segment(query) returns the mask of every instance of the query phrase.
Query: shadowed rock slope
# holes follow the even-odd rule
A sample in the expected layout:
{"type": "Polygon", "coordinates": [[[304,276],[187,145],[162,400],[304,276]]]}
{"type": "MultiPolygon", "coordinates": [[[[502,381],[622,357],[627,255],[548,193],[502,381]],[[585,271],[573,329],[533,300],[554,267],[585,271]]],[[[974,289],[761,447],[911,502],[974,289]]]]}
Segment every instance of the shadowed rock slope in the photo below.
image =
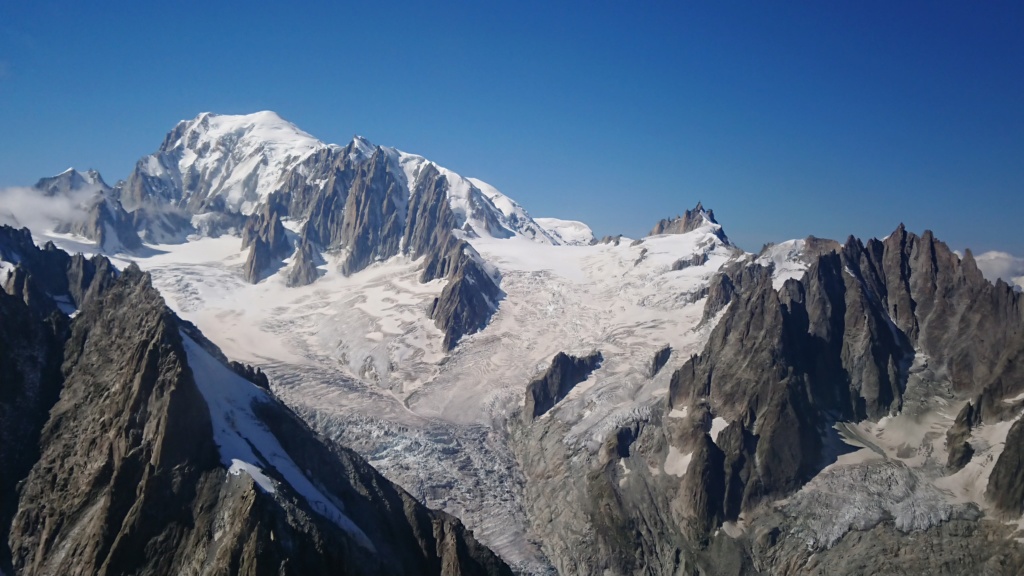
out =
{"type": "Polygon", "coordinates": [[[510,574],[508,567],[477,542],[455,517],[425,508],[381,476],[354,453],[323,440],[264,389],[235,375],[259,375],[250,368],[228,365],[219,351],[170,311],[146,275],[133,266],[108,283],[93,282],[73,321],[16,297],[0,293],[0,341],[15,343],[0,349],[0,364],[6,369],[0,392],[0,410],[18,417],[0,419],[0,438],[17,438],[32,449],[16,452],[0,450],[5,472],[0,483],[5,547],[0,569],[15,574],[510,574]],[[225,461],[233,438],[240,438],[252,451],[254,462],[225,461]],[[243,415],[251,413],[252,423],[247,429],[243,415]]]}

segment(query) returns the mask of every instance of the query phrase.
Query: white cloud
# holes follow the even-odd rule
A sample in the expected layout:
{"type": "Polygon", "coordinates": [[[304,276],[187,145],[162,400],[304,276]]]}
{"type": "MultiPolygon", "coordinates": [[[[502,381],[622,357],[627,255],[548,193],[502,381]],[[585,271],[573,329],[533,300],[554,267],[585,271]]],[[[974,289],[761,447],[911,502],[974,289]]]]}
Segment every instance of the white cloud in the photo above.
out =
{"type": "Polygon", "coordinates": [[[1024,288],[1024,258],[1018,257],[1005,252],[995,251],[989,251],[975,256],[978,267],[986,278],[994,282],[998,277],[1009,283],[1024,288]]]}
{"type": "Polygon", "coordinates": [[[48,196],[36,189],[23,187],[0,188],[0,224],[6,224],[16,227],[27,227],[34,231],[40,232],[53,230],[58,223],[71,223],[86,216],[83,207],[93,193],[89,190],[63,195],[48,196]]]}

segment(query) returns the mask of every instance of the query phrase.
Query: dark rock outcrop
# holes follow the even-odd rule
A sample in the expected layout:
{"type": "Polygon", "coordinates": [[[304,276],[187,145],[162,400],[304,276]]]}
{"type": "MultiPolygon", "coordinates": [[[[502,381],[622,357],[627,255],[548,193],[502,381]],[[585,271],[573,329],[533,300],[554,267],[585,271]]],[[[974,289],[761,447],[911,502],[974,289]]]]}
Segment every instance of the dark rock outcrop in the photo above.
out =
{"type": "Polygon", "coordinates": [[[354,141],[342,149],[330,147],[319,150],[306,159],[299,167],[285,176],[284,182],[278,193],[286,199],[288,214],[295,218],[307,218],[305,238],[324,249],[334,249],[343,246],[343,226],[345,206],[359,163],[365,160],[360,153],[356,142],[354,141]],[[309,174],[316,174],[317,178],[310,179],[309,174]]]}
{"type": "Polygon", "coordinates": [[[347,249],[341,264],[341,273],[348,275],[361,270],[374,261],[384,260],[398,254],[405,225],[405,210],[408,199],[407,193],[400,183],[388,156],[379,146],[369,160],[358,168],[346,200],[341,231],[341,245],[347,249]]]}
{"type": "Polygon", "coordinates": [[[440,296],[433,301],[428,315],[444,333],[444,348],[451,351],[463,336],[484,329],[505,294],[500,290],[497,272],[486,268],[481,257],[469,243],[457,237],[453,230],[457,222],[447,200],[448,181],[433,165],[428,165],[418,174],[408,212],[409,223],[405,229],[402,244],[409,255],[423,258],[420,280],[424,282],[439,279],[448,280],[440,296]]]}
{"type": "Polygon", "coordinates": [[[652,378],[657,375],[666,364],[670,358],[672,353],[672,349],[670,345],[666,345],[656,351],[652,359],[648,375],[652,378]]]}
{"type": "Polygon", "coordinates": [[[429,316],[444,333],[443,347],[451,351],[463,336],[476,332],[484,328],[491,316],[497,309],[498,303],[504,295],[495,281],[484,267],[478,254],[469,244],[461,240],[456,240],[442,262],[454,262],[446,277],[448,281],[439,297],[435,298],[429,311],[429,316]]]}
{"type": "MultiPolygon", "coordinates": [[[[668,219],[663,219],[658,222],[651,231],[649,236],[664,234],[683,234],[696,230],[707,223],[718,224],[715,218],[712,210],[705,210],[699,201],[694,209],[685,211],[683,215],[668,219]]],[[[722,239],[724,240],[724,234],[719,230],[722,239]]]]}
{"type": "Polygon", "coordinates": [[[0,277],[0,287],[7,293],[21,299],[44,317],[54,310],[68,312],[72,309],[79,308],[89,295],[101,291],[114,282],[117,272],[107,259],[101,256],[86,258],[80,254],[70,256],[49,242],[42,248],[36,246],[28,229],[17,229],[7,226],[0,226],[0,259],[15,264],[13,271],[6,277],[0,277]]]}
{"type": "Polygon", "coordinates": [[[243,270],[243,275],[246,281],[255,284],[265,277],[274,264],[278,264],[292,252],[291,244],[280,218],[277,206],[272,198],[259,213],[250,217],[242,231],[242,249],[249,248],[249,252],[243,270]]]}
{"type": "Polygon", "coordinates": [[[997,509],[1008,517],[1019,518],[1024,509],[1024,419],[1019,419],[1013,424],[1008,433],[1003,451],[993,467],[986,489],[985,496],[997,509]]]}
{"type": "Polygon", "coordinates": [[[682,270],[694,266],[700,266],[708,262],[708,257],[706,252],[700,252],[689,258],[681,258],[675,261],[671,266],[671,270],[676,271],[682,270]]]}
{"type": "Polygon", "coordinates": [[[728,264],[721,269],[719,273],[712,277],[707,290],[708,299],[705,304],[701,322],[705,323],[712,319],[729,305],[736,294],[762,281],[771,274],[771,270],[762,266],[750,266],[748,261],[739,261],[728,264]]]}
{"type": "Polygon", "coordinates": [[[976,425],[979,415],[973,404],[968,402],[958,414],[953,425],[946,433],[946,445],[948,453],[947,466],[953,471],[958,471],[969,463],[974,454],[974,450],[969,441],[972,428],[976,425]]]}
{"type": "Polygon", "coordinates": [[[0,291],[0,397],[0,470],[4,470],[0,477],[0,571],[10,571],[11,558],[7,543],[9,528],[17,507],[16,485],[25,478],[38,457],[39,436],[48,416],[49,410],[57,400],[62,382],[60,367],[69,324],[67,317],[54,310],[34,309],[21,299],[0,291]]]}
{"type": "Polygon", "coordinates": [[[408,209],[408,225],[405,230],[402,243],[407,253],[414,258],[425,257],[421,277],[422,282],[447,277],[455,264],[451,252],[457,240],[451,231],[457,227],[457,222],[447,200],[448,180],[432,165],[427,165],[421,170],[412,189],[412,196],[408,209]]]}
{"type": "Polygon", "coordinates": [[[317,266],[322,263],[321,258],[311,242],[301,238],[296,249],[291,267],[289,268],[286,279],[286,284],[291,287],[304,286],[311,284],[317,280],[319,276],[317,266]]]}
{"type": "Polygon", "coordinates": [[[575,357],[559,352],[552,360],[551,364],[544,374],[528,384],[526,392],[526,402],[523,412],[524,420],[532,421],[550,410],[571,391],[573,387],[587,379],[594,370],[598,368],[603,359],[602,353],[596,351],[584,357],[575,357]]]}
{"type": "Polygon", "coordinates": [[[140,238],[150,243],[163,244],[181,243],[185,241],[190,234],[197,232],[213,237],[232,231],[232,225],[225,228],[223,219],[217,217],[216,222],[210,222],[210,219],[199,219],[203,230],[198,230],[193,226],[191,215],[172,205],[163,205],[147,204],[137,207],[130,213],[133,227],[137,232],[140,238]]]}

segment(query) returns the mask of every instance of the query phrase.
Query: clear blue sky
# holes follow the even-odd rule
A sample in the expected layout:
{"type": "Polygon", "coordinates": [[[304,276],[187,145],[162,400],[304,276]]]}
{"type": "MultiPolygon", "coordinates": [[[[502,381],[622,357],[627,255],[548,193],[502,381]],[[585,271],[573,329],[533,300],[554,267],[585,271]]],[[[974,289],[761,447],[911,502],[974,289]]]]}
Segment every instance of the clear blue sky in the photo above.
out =
{"type": "Polygon", "coordinates": [[[916,232],[929,227],[955,248],[1024,250],[1024,2],[607,2],[310,2],[295,6],[268,2],[63,2],[3,0],[0,4],[0,186],[24,185],[70,166],[99,169],[110,182],[126,177],[137,158],[153,151],[177,121],[207,111],[238,114],[270,108],[322,140],[344,144],[355,134],[425,156],[465,175],[484,179],[518,200],[534,215],[581,219],[601,234],[642,235],[658,220],[704,201],[740,246],[756,251],[762,243],[813,234],[833,238],[881,236],[903,221],[916,232]]]}

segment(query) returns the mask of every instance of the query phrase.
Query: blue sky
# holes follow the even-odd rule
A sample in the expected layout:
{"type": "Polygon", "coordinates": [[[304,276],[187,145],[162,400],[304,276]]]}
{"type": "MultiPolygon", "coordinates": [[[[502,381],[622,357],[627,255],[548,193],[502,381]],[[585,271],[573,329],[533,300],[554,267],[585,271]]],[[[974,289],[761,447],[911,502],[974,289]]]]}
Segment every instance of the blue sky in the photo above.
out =
{"type": "Polygon", "coordinates": [[[465,175],[485,179],[522,203],[532,214],[584,220],[599,234],[643,235],[659,218],[679,213],[699,201],[714,209],[730,237],[744,248],[810,234],[832,238],[884,236],[902,222],[917,232],[929,227],[953,247],[1024,252],[1024,41],[1024,4],[1017,2],[532,2],[310,2],[298,7],[282,3],[184,2],[11,2],[0,2],[0,186],[24,185],[70,166],[99,169],[110,182],[127,176],[137,158],[153,151],[177,121],[207,111],[238,114],[270,108],[322,140],[345,144],[354,134],[425,156],[465,175]]]}

